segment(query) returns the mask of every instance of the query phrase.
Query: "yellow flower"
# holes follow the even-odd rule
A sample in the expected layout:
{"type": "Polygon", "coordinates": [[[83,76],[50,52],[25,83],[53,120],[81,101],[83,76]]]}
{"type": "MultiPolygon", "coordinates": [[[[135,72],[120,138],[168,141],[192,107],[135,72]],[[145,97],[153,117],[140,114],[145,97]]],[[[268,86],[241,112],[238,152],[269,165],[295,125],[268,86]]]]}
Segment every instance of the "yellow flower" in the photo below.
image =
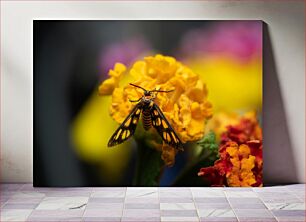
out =
{"type": "Polygon", "coordinates": [[[116,63],[114,69],[115,70],[110,70],[109,73],[110,78],[104,81],[99,87],[99,94],[102,95],[106,95],[111,94],[116,87],[117,87],[122,75],[126,70],[126,66],[120,63],[116,63]]]}
{"type": "MultiPolygon", "coordinates": [[[[212,105],[207,99],[207,89],[205,85],[196,73],[172,57],[160,55],[145,57],[143,61],[136,61],[128,73],[133,79],[133,83],[142,87],[148,90],[159,89],[168,90],[175,89],[175,91],[170,93],[158,93],[155,101],[161,109],[173,128],[178,134],[183,142],[199,140],[204,134],[205,121],[212,116],[212,105]]],[[[120,86],[121,74],[126,70],[122,68],[118,69],[119,64],[117,63],[114,70],[109,71],[110,78],[104,81],[99,88],[100,95],[108,95],[112,94],[112,102],[110,108],[110,114],[114,120],[121,124],[135,104],[131,103],[128,99],[139,99],[144,92],[130,85],[120,86]],[[118,73],[118,77],[113,76],[113,72],[118,73]]],[[[125,65],[120,64],[120,68],[125,65]]]]}
{"type": "Polygon", "coordinates": [[[99,177],[102,178],[106,185],[119,184],[123,175],[124,171],[127,167],[129,163],[129,158],[132,152],[132,149],[130,149],[123,144],[119,145],[118,149],[109,149],[107,146],[107,142],[112,133],[115,131],[118,126],[108,114],[108,110],[104,108],[110,103],[111,98],[103,97],[99,97],[95,91],[89,98],[75,118],[71,126],[71,139],[75,149],[76,153],[82,161],[95,165],[99,170],[99,177]],[[103,179],[107,178],[107,180],[103,179]]]}
{"type": "MultiPolygon", "coordinates": [[[[99,95],[112,95],[112,101],[110,107],[110,115],[117,123],[122,123],[136,104],[128,100],[136,100],[143,96],[143,91],[128,84],[129,82],[142,87],[148,90],[159,89],[166,90],[170,90],[174,89],[174,91],[169,93],[157,93],[155,101],[162,111],[167,119],[182,141],[184,143],[188,141],[196,141],[203,137],[204,133],[205,123],[212,115],[212,105],[207,99],[208,92],[206,86],[202,81],[199,76],[190,69],[172,57],[160,55],[146,57],[140,61],[136,61],[127,72],[124,65],[117,63],[114,69],[109,72],[109,78],[100,85],[99,90],[99,95]],[[126,75],[121,74],[126,73],[126,75]]],[[[165,161],[167,165],[172,165],[174,161],[175,152],[165,145],[162,149],[162,157],[165,161]]]]}
{"type": "Polygon", "coordinates": [[[256,57],[246,62],[242,62],[239,60],[225,54],[216,56],[208,55],[204,57],[194,58],[185,61],[191,68],[201,76],[205,77],[205,83],[209,86],[210,100],[214,105],[214,111],[242,111],[255,110],[260,112],[262,107],[262,62],[260,57],[256,57]]]}

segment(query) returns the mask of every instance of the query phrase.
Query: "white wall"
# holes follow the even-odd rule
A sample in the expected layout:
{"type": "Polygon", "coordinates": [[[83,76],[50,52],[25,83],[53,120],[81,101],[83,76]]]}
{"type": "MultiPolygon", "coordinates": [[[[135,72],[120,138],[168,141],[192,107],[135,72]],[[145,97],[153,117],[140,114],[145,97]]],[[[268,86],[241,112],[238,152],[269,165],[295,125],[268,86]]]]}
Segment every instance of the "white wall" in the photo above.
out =
{"type": "Polygon", "coordinates": [[[224,19],[260,19],[269,24],[270,36],[274,52],[276,67],[282,95],[295,164],[299,182],[305,182],[305,77],[304,69],[305,65],[305,7],[303,1],[293,1],[202,1],[186,2],[180,1],[176,2],[172,1],[166,2],[160,1],[144,2],[136,1],[131,3],[123,1],[114,2],[100,1],[91,2],[71,1],[62,2],[58,1],[9,1],[1,2],[1,144],[1,179],[5,182],[32,182],[33,140],[33,74],[32,19],[39,19],[144,19],[224,19]]]}

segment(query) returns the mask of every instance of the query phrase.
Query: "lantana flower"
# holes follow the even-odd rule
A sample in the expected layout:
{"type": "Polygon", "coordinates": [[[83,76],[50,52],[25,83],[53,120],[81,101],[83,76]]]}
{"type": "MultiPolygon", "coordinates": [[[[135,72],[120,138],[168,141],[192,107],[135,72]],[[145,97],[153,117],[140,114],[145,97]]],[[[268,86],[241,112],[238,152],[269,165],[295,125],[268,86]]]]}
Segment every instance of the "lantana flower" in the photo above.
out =
{"type": "Polygon", "coordinates": [[[228,141],[234,141],[240,144],[246,143],[248,141],[253,140],[257,140],[262,141],[262,130],[257,120],[255,112],[250,112],[246,114],[240,119],[240,120],[239,124],[234,125],[230,125],[226,126],[227,130],[221,134],[221,144],[223,144],[227,142],[228,141]]]}
{"type": "MultiPolygon", "coordinates": [[[[204,133],[205,121],[212,117],[212,105],[207,99],[208,92],[206,86],[196,73],[172,57],[158,54],[154,56],[145,57],[144,60],[136,61],[133,65],[130,70],[126,70],[126,67],[120,63],[115,64],[114,69],[109,71],[109,78],[102,83],[99,88],[99,95],[112,95],[112,101],[110,107],[110,115],[117,123],[122,123],[135,105],[129,101],[134,100],[139,98],[143,95],[142,91],[128,84],[127,79],[134,84],[142,87],[148,90],[159,89],[166,90],[170,90],[174,89],[174,91],[169,93],[158,93],[155,99],[156,104],[158,105],[167,119],[182,141],[184,143],[188,141],[196,141],[203,137],[204,133]]],[[[166,161],[172,164],[174,159],[173,151],[170,152],[168,147],[165,147],[161,150],[170,155],[163,154],[163,158],[170,157],[166,161]]]]}
{"type": "Polygon", "coordinates": [[[206,129],[206,133],[212,130],[215,134],[218,142],[224,142],[232,140],[236,141],[241,140],[242,143],[246,139],[262,140],[262,134],[261,129],[257,121],[257,115],[258,115],[255,111],[251,111],[243,114],[242,116],[235,112],[222,111],[214,113],[213,117],[208,121],[206,129]]]}
{"type": "Polygon", "coordinates": [[[262,186],[262,167],[263,163],[262,158],[262,134],[258,122],[254,122],[253,119],[242,118],[239,124],[227,127],[228,129],[222,136],[221,144],[219,150],[219,154],[220,158],[211,167],[201,168],[198,174],[211,181],[213,186],[262,186]]]}

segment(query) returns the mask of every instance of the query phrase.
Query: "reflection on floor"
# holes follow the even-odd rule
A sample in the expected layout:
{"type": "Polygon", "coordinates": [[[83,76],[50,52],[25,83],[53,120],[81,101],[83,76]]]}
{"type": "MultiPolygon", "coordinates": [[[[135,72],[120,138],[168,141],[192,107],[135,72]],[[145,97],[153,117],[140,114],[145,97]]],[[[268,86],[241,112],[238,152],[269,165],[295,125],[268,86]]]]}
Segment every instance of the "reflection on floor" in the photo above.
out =
{"type": "Polygon", "coordinates": [[[113,222],[118,221],[186,221],[190,222],[197,221],[264,221],[270,222],[275,221],[305,221],[305,185],[301,184],[282,186],[258,188],[94,188],[90,187],[84,188],[33,188],[32,184],[1,184],[1,221],[109,221],[113,222]]]}

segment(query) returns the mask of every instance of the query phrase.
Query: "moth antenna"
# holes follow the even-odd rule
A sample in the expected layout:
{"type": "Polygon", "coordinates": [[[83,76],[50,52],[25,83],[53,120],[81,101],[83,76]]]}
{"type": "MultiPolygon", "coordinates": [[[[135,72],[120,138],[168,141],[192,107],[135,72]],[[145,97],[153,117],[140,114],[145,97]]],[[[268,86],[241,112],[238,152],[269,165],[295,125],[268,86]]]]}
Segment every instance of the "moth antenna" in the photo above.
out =
{"type": "Polygon", "coordinates": [[[163,92],[167,93],[175,91],[173,90],[175,89],[171,90],[153,90],[150,92],[163,92]]]}
{"type": "Polygon", "coordinates": [[[129,84],[133,86],[141,89],[145,91],[147,91],[147,90],[140,86],[130,83],[129,84]]]}

